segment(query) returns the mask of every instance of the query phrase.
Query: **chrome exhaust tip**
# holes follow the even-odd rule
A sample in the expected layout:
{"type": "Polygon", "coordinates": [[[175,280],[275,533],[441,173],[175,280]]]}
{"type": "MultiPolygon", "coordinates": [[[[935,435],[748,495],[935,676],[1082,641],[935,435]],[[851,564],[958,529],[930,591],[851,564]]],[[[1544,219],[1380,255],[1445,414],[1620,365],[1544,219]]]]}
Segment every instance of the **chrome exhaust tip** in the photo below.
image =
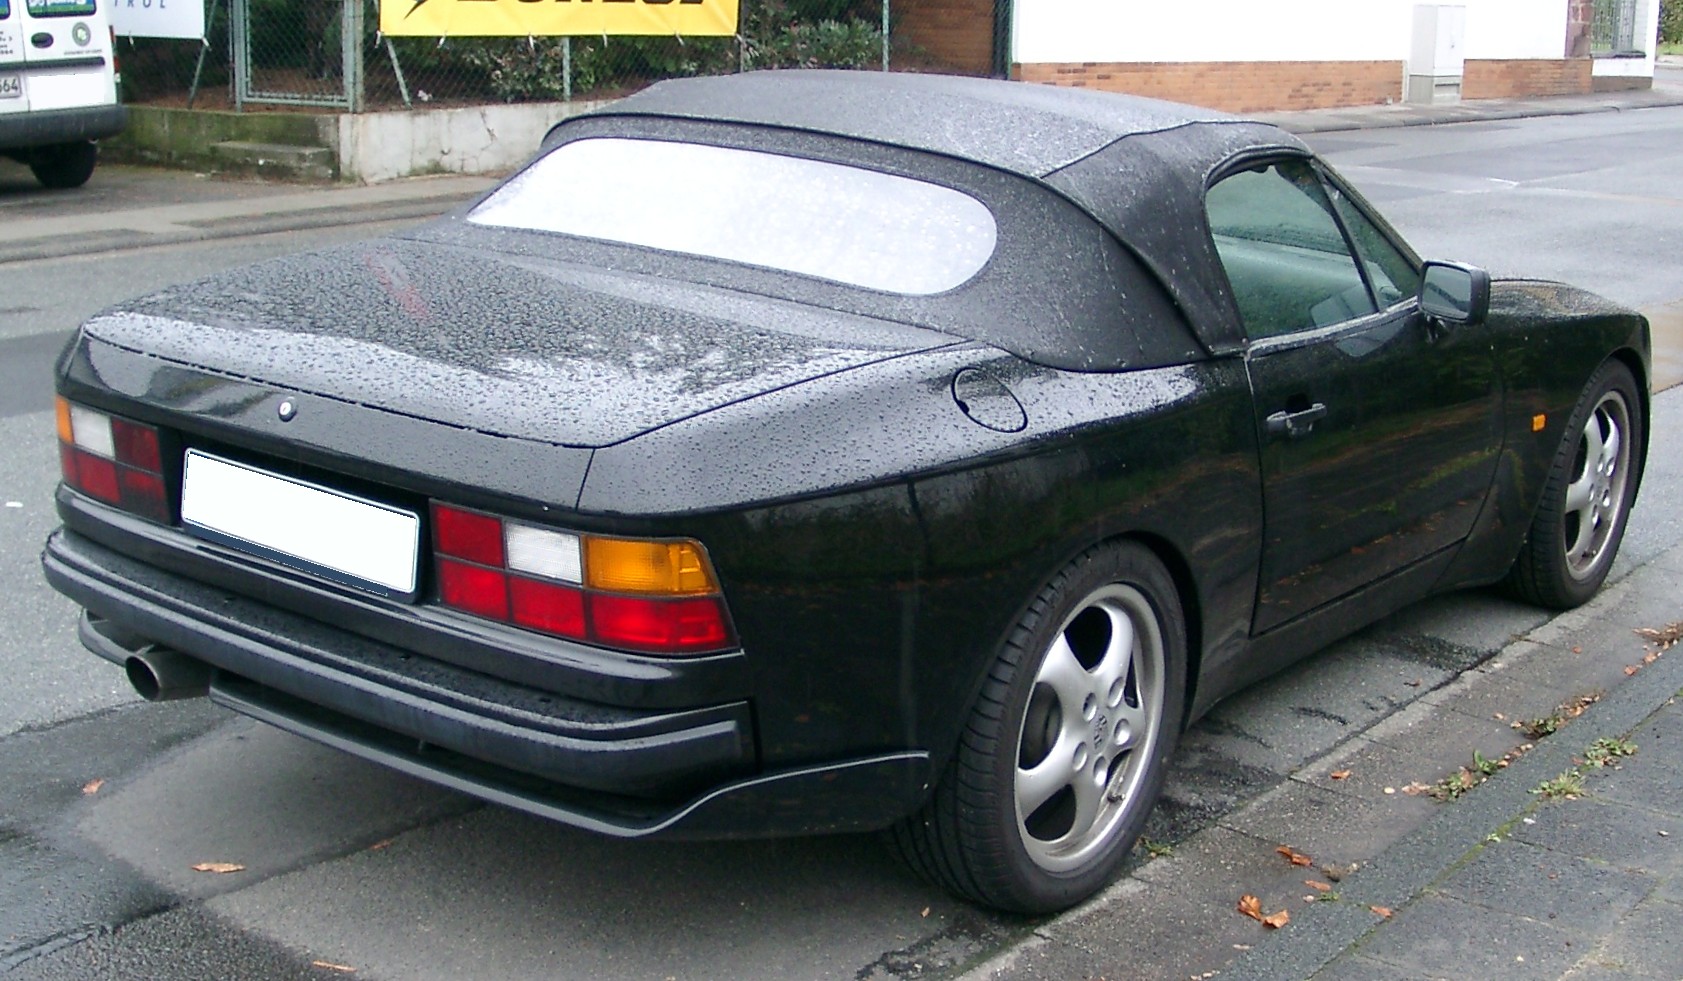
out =
{"type": "Polygon", "coordinates": [[[207,696],[211,675],[211,667],[199,660],[173,650],[149,645],[131,654],[124,662],[126,676],[136,692],[147,701],[163,701],[207,696]]]}

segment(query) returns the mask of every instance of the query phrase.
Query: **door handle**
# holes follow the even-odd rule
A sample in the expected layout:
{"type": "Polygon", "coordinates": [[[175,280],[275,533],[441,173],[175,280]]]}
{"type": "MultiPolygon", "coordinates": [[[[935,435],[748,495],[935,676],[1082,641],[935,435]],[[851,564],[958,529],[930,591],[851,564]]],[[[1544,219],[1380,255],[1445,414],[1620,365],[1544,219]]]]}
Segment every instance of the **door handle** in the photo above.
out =
{"type": "Polygon", "coordinates": [[[1266,417],[1265,422],[1268,435],[1282,435],[1292,439],[1300,438],[1312,432],[1315,422],[1327,415],[1328,410],[1325,404],[1317,402],[1305,409],[1293,412],[1278,411],[1266,417]]]}

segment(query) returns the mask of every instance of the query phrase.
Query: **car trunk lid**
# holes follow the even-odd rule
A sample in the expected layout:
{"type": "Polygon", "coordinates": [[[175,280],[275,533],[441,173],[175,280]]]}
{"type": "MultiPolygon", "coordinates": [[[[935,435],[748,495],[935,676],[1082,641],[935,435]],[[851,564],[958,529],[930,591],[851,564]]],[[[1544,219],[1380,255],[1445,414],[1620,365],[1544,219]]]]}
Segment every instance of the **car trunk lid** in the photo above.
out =
{"type": "Polygon", "coordinates": [[[747,294],[440,244],[396,239],[376,240],[257,264],[141,298],[98,316],[84,328],[98,339],[200,368],[498,435],[583,447],[605,446],[692,415],[831,373],[957,341],[945,334],[747,294]]]}

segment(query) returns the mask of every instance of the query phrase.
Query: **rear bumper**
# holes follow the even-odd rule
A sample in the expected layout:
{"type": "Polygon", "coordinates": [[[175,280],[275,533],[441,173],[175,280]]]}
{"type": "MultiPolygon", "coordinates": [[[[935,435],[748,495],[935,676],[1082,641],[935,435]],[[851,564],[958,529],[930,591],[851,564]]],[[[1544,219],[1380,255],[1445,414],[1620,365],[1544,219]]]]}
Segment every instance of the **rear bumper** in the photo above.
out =
{"type": "Polygon", "coordinates": [[[126,106],[114,104],[66,109],[0,115],[0,150],[15,150],[106,138],[121,133],[127,124],[128,114],[126,106]]]}
{"type": "Polygon", "coordinates": [[[147,642],[180,651],[213,667],[210,697],[231,709],[419,777],[574,826],[622,837],[669,835],[725,837],[865,830],[886,826],[915,808],[929,785],[927,753],[904,752],[755,776],[750,706],[740,701],[699,709],[634,710],[549,699],[553,713],[532,712],[528,692],[481,675],[430,662],[420,675],[411,663],[424,658],[125,557],[73,531],[59,529],[48,539],[42,563],[49,582],[89,611],[80,631],[86,647],[118,663],[147,642]]]}

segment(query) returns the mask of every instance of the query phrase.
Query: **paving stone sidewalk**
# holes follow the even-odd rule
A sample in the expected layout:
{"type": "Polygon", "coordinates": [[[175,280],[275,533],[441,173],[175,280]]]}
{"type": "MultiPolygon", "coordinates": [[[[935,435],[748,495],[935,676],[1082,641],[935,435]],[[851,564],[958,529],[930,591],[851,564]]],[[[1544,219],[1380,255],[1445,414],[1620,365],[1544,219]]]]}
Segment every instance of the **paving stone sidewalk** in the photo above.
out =
{"type": "MultiPolygon", "coordinates": [[[[1639,632],[1683,621],[1683,545],[1676,545],[1638,566],[1584,607],[1518,632],[1493,657],[1301,763],[1287,778],[1151,859],[1143,855],[1129,876],[1081,908],[1036,926],[1024,943],[966,974],[967,981],[1206,979],[1354,981],[1449,978],[1485,981],[1638,978],[1683,981],[1683,646],[1664,652],[1639,632]],[[1261,915],[1288,914],[1286,925],[1272,930],[1237,910],[1241,895],[1257,896],[1261,915]],[[1581,775],[1583,787],[1569,798],[1536,792],[1569,772],[1581,775]],[[1453,791],[1464,770],[1472,790],[1453,791]]],[[[1370,661],[1387,635],[1384,624],[1356,639],[1356,658],[1370,661]]]]}

